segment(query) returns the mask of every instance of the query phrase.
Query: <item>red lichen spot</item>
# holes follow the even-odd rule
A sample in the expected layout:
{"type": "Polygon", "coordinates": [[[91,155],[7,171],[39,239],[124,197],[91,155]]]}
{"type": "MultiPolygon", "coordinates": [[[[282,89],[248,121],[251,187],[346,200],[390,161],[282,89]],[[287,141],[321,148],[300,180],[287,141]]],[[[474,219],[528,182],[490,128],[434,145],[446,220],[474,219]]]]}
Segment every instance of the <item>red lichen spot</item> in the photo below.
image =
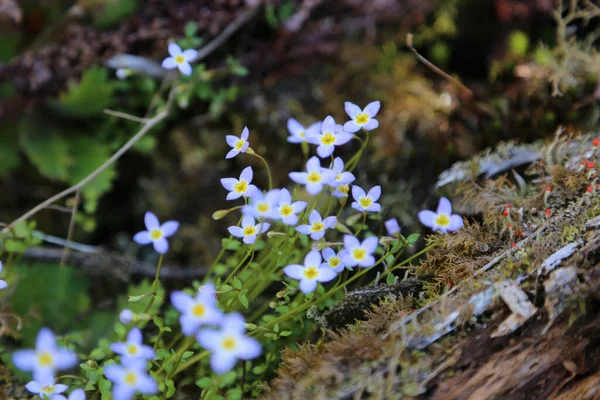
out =
{"type": "Polygon", "coordinates": [[[593,189],[593,188],[591,185],[587,187],[586,190],[588,193],[591,193],[593,189]]]}
{"type": "Polygon", "coordinates": [[[513,242],[512,244],[511,242],[511,247],[514,248],[518,248],[520,247],[516,244],[518,243],[513,242]]]}
{"type": "Polygon", "coordinates": [[[552,189],[549,185],[547,188],[546,186],[546,191],[551,192],[552,190],[552,189]]]}
{"type": "Polygon", "coordinates": [[[505,209],[502,214],[506,217],[510,214],[509,213],[508,209],[505,209]]]}
{"type": "Polygon", "coordinates": [[[595,164],[592,162],[588,162],[587,164],[587,168],[591,169],[592,167],[593,169],[595,164]]]}
{"type": "Polygon", "coordinates": [[[547,208],[546,213],[545,211],[546,215],[546,216],[550,216],[552,212],[550,208],[547,208]]]}
{"type": "Polygon", "coordinates": [[[600,145],[600,138],[594,138],[592,141],[593,146],[596,147],[600,145]]]}
{"type": "Polygon", "coordinates": [[[580,164],[583,165],[585,165],[587,162],[587,160],[581,160],[580,164]]]}
{"type": "Polygon", "coordinates": [[[508,230],[512,229],[512,224],[508,223],[510,224],[507,224],[507,229],[510,229],[508,230]]]}
{"type": "Polygon", "coordinates": [[[509,209],[513,206],[511,204],[507,204],[505,207],[507,209],[509,209]]]}

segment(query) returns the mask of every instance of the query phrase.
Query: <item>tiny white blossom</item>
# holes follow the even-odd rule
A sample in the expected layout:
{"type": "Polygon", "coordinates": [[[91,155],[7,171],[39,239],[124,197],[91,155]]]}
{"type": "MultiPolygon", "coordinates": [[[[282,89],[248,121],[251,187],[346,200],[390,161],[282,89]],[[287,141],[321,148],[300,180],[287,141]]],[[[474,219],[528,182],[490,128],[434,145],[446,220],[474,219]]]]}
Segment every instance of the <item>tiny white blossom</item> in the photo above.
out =
{"type": "Polygon", "coordinates": [[[249,204],[242,207],[242,213],[256,218],[269,219],[278,219],[279,215],[277,208],[279,200],[279,189],[273,189],[264,194],[258,190],[253,193],[249,200],[249,204]]]}
{"type": "Polygon", "coordinates": [[[442,233],[455,231],[463,227],[464,224],[462,218],[456,214],[452,214],[452,206],[448,198],[442,197],[439,202],[438,207],[436,212],[425,210],[419,212],[418,217],[421,223],[435,231],[439,230],[442,233]]]}
{"type": "Polygon", "coordinates": [[[322,185],[329,184],[334,177],[334,173],[330,170],[321,167],[319,159],[315,156],[313,156],[306,162],[306,172],[291,172],[289,175],[291,179],[295,182],[306,186],[306,189],[309,194],[314,195],[320,193],[324,186],[322,185]]]}
{"type": "Polygon", "coordinates": [[[377,212],[381,211],[381,205],[376,202],[381,197],[381,186],[374,186],[367,194],[361,187],[354,185],[352,188],[352,194],[355,201],[352,204],[352,208],[353,208],[361,212],[377,212]]]}
{"type": "Polygon", "coordinates": [[[232,313],[225,316],[218,330],[206,329],[201,330],[197,335],[197,339],[200,345],[211,351],[210,364],[214,372],[218,374],[222,374],[231,370],[235,365],[238,359],[247,360],[253,359],[259,356],[262,350],[259,342],[255,339],[245,335],[245,320],[240,314],[232,313]]]}
{"type": "Polygon", "coordinates": [[[232,158],[236,156],[240,153],[245,153],[249,146],[248,138],[249,136],[249,131],[247,127],[244,127],[240,137],[232,135],[227,135],[226,140],[227,144],[233,148],[227,154],[225,158],[228,159],[232,158]]]}
{"type": "Polygon", "coordinates": [[[133,239],[139,244],[144,245],[152,243],[154,248],[159,254],[163,254],[168,251],[169,245],[166,238],[171,236],[179,229],[179,223],[175,221],[168,221],[161,225],[156,215],[149,211],[145,215],[144,219],[147,231],[138,232],[133,239]]]}
{"type": "Polygon", "coordinates": [[[307,138],[307,142],[318,145],[317,150],[318,155],[322,158],[330,157],[333,152],[335,146],[339,146],[345,144],[350,141],[353,137],[352,133],[345,132],[341,126],[337,126],[332,116],[327,116],[321,126],[320,132],[312,132],[307,138]]]}
{"type": "Polygon", "coordinates": [[[221,183],[226,190],[230,191],[225,200],[233,200],[237,199],[241,197],[250,197],[258,190],[256,186],[251,184],[253,177],[253,172],[252,168],[248,165],[241,173],[239,179],[233,178],[222,178],[221,183]]]}
{"type": "Polygon", "coordinates": [[[350,235],[344,235],[344,249],[339,253],[342,260],[347,267],[352,267],[356,266],[365,267],[372,267],[375,263],[375,259],[372,254],[374,253],[378,245],[378,241],[377,237],[369,237],[363,240],[362,243],[355,237],[350,235]]]}
{"type": "Polygon", "coordinates": [[[321,251],[324,259],[324,265],[329,266],[334,272],[338,273],[342,271],[345,267],[345,265],[341,259],[341,258],[332,248],[326,248],[321,251]]]}
{"type": "Polygon", "coordinates": [[[313,210],[310,215],[308,220],[309,224],[299,225],[296,229],[298,232],[309,235],[314,240],[318,240],[322,238],[325,234],[326,229],[329,229],[335,226],[337,222],[337,218],[335,216],[331,216],[324,219],[323,220],[320,214],[317,210],[313,210]]]}
{"type": "Polygon", "coordinates": [[[239,238],[243,238],[243,242],[246,244],[252,244],[256,241],[257,235],[261,234],[265,232],[269,229],[270,225],[269,223],[261,223],[255,224],[255,219],[249,215],[245,215],[242,220],[241,227],[235,226],[231,226],[227,229],[232,235],[239,238]]]}
{"type": "Polygon", "coordinates": [[[311,125],[307,128],[304,128],[296,119],[290,118],[287,122],[287,128],[290,134],[290,135],[287,139],[288,142],[293,143],[298,143],[307,142],[307,137],[314,132],[319,132],[321,128],[321,122],[317,122],[311,125]]]}
{"type": "Polygon", "coordinates": [[[292,279],[300,280],[299,285],[301,291],[306,294],[312,292],[316,289],[318,282],[328,282],[335,278],[337,274],[334,270],[322,262],[321,254],[317,251],[313,250],[306,255],[304,261],[304,265],[297,265],[299,264],[290,265],[284,268],[284,273],[292,279]]]}
{"type": "Polygon", "coordinates": [[[182,74],[189,76],[192,72],[192,68],[190,63],[196,59],[198,55],[198,51],[191,49],[186,50],[182,51],[181,47],[175,43],[170,43],[168,46],[168,50],[170,57],[165,58],[162,63],[162,68],[169,69],[178,68],[182,74]]]}
{"type": "Polygon", "coordinates": [[[280,190],[279,195],[279,199],[277,209],[282,222],[287,225],[293,226],[297,224],[298,220],[297,214],[305,209],[307,203],[303,201],[292,202],[292,198],[290,192],[285,188],[280,190]]]}
{"type": "Polygon", "coordinates": [[[379,125],[379,122],[374,118],[377,114],[380,108],[380,101],[375,101],[370,103],[362,110],[356,105],[349,102],[345,102],[345,110],[351,120],[344,124],[344,131],[355,133],[361,129],[370,130],[376,129],[379,125]]]}

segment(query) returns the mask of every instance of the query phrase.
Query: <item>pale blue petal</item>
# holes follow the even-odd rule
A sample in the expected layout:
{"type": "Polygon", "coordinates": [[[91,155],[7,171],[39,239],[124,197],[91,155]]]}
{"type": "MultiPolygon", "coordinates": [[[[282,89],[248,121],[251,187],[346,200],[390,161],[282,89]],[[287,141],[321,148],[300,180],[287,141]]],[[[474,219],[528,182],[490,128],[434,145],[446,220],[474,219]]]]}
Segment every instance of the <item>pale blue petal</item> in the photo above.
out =
{"type": "Polygon", "coordinates": [[[321,216],[317,210],[312,210],[312,211],[308,219],[309,224],[315,224],[313,223],[318,222],[322,221],[322,217],[321,216]]]}
{"type": "Polygon", "coordinates": [[[366,195],[365,191],[360,187],[356,185],[353,185],[352,188],[352,194],[353,198],[357,201],[359,201],[361,197],[365,197],[366,195]]]}
{"type": "Polygon", "coordinates": [[[256,240],[256,235],[253,235],[249,236],[244,236],[243,241],[243,243],[248,244],[253,244],[256,240]]]}
{"type": "Polygon", "coordinates": [[[326,158],[332,155],[334,150],[334,145],[324,145],[322,144],[317,147],[317,154],[322,158],[326,158]]]}
{"type": "Polygon", "coordinates": [[[113,400],[130,400],[133,398],[135,394],[135,390],[129,386],[124,384],[117,383],[116,382],[112,392],[113,396],[113,400]]]}
{"type": "Polygon", "coordinates": [[[222,374],[232,370],[236,363],[237,359],[234,354],[223,352],[216,352],[212,354],[211,353],[210,362],[211,367],[216,374],[222,374]]]}
{"type": "Polygon", "coordinates": [[[256,358],[261,355],[262,349],[260,343],[256,339],[249,337],[243,336],[238,339],[240,343],[239,348],[237,352],[238,357],[244,360],[250,360],[256,358]]]}
{"type": "Polygon", "coordinates": [[[320,172],[321,170],[321,165],[319,159],[315,156],[313,156],[307,161],[306,166],[306,171],[310,173],[311,172],[320,172]]]}
{"type": "Polygon", "coordinates": [[[357,132],[362,128],[353,121],[349,121],[345,123],[343,128],[345,132],[353,133],[357,132]]]}
{"type": "Polygon", "coordinates": [[[171,303],[175,309],[182,313],[187,312],[192,306],[194,302],[191,296],[186,293],[182,291],[173,291],[170,297],[171,303]]]}
{"type": "Polygon", "coordinates": [[[328,266],[324,267],[319,267],[319,274],[316,279],[319,282],[328,282],[334,279],[337,275],[337,273],[332,269],[328,266]]]}
{"type": "Polygon", "coordinates": [[[242,195],[241,193],[234,192],[236,191],[230,191],[226,197],[226,200],[235,200],[243,196],[242,195]]]}
{"type": "Polygon", "coordinates": [[[77,364],[79,360],[77,354],[71,350],[65,349],[58,349],[55,353],[55,368],[59,370],[69,369],[73,367],[77,364]]]}
{"type": "Polygon", "coordinates": [[[324,237],[325,234],[325,230],[319,230],[321,231],[313,232],[310,236],[314,241],[319,240],[324,237]]]}
{"type": "Polygon", "coordinates": [[[183,55],[188,62],[190,62],[194,61],[197,57],[198,55],[198,51],[193,49],[190,49],[183,51],[183,55]]]}
{"type": "Polygon", "coordinates": [[[351,235],[345,235],[343,240],[345,248],[349,251],[355,248],[360,246],[360,244],[359,240],[355,237],[351,235]]]}
{"type": "Polygon", "coordinates": [[[305,128],[296,120],[292,118],[289,118],[287,122],[287,128],[290,133],[296,137],[301,133],[305,131],[305,128]]]}
{"type": "Polygon", "coordinates": [[[356,115],[362,112],[362,110],[356,105],[350,102],[344,102],[345,110],[348,116],[353,119],[356,115]]]}
{"type": "Polygon", "coordinates": [[[380,109],[380,101],[374,101],[370,103],[364,108],[364,112],[368,114],[371,118],[376,116],[380,109]]]}
{"type": "Polygon", "coordinates": [[[168,53],[173,57],[174,57],[182,53],[181,47],[175,43],[171,42],[173,43],[169,43],[168,48],[168,53]]]}
{"type": "Polygon", "coordinates": [[[185,336],[191,336],[197,333],[198,329],[202,326],[202,321],[198,318],[190,314],[185,314],[180,316],[179,321],[181,326],[182,332],[185,336]]]}
{"type": "Polygon", "coordinates": [[[335,216],[331,216],[326,218],[323,220],[323,223],[326,229],[328,229],[336,225],[337,223],[337,219],[335,216]]]}
{"type": "Polygon", "coordinates": [[[28,371],[26,372],[32,371],[35,367],[37,358],[36,354],[34,350],[18,350],[13,353],[12,360],[16,367],[23,371],[28,371]]]}
{"type": "Polygon", "coordinates": [[[168,221],[163,224],[162,224],[160,229],[162,230],[164,238],[165,237],[169,237],[173,235],[178,229],[180,224],[176,221],[168,221]]]}
{"type": "Polygon", "coordinates": [[[234,178],[222,178],[220,181],[222,185],[225,189],[229,191],[233,191],[234,190],[234,186],[239,182],[239,180],[234,178]]]}
{"type": "Polygon", "coordinates": [[[305,266],[315,266],[315,267],[321,264],[322,260],[321,254],[317,251],[315,250],[311,250],[305,257],[304,262],[305,266]]]}
{"type": "Polygon", "coordinates": [[[248,184],[252,182],[253,178],[253,171],[251,167],[249,166],[245,168],[244,169],[240,175],[240,180],[245,180],[248,184]]]}
{"type": "Polygon", "coordinates": [[[380,198],[381,194],[381,188],[379,185],[374,187],[370,190],[369,191],[367,195],[369,198],[370,196],[374,203],[375,202],[380,198]]]}
{"type": "Polygon", "coordinates": [[[228,229],[229,233],[234,236],[240,238],[244,237],[244,233],[242,228],[237,226],[229,226],[228,229]]]}
{"type": "Polygon", "coordinates": [[[335,119],[331,116],[327,116],[324,120],[321,127],[321,131],[322,133],[331,132],[335,132],[336,126],[335,119]]]}
{"type": "Polygon", "coordinates": [[[437,214],[446,214],[448,215],[452,214],[452,207],[450,202],[447,198],[443,197],[441,198],[440,198],[437,210],[437,214]]]}
{"type": "Polygon", "coordinates": [[[177,67],[177,63],[176,63],[174,58],[170,57],[168,57],[164,59],[162,63],[162,67],[166,69],[173,69],[177,67]]]}
{"type": "Polygon", "coordinates": [[[289,277],[293,279],[297,279],[298,280],[303,279],[304,275],[303,275],[305,268],[304,266],[295,264],[294,265],[290,265],[284,268],[284,273],[289,277]]]}
{"type": "Polygon", "coordinates": [[[279,204],[290,204],[292,200],[290,192],[286,189],[284,188],[279,191],[279,204]]]}
{"type": "Polygon", "coordinates": [[[371,119],[361,127],[366,130],[372,130],[378,128],[379,124],[378,120],[374,119],[371,119]]]}
{"type": "Polygon", "coordinates": [[[181,73],[187,76],[190,76],[192,72],[192,68],[190,64],[187,61],[180,64],[178,64],[178,68],[181,73]]]}
{"type": "Polygon", "coordinates": [[[153,246],[156,252],[160,254],[165,254],[168,250],[169,246],[168,241],[164,238],[163,238],[153,241],[153,246]]]}
{"type": "Polygon", "coordinates": [[[418,213],[418,218],[422,224],[428,227],[433,228],[437,214],[432,211],[428,210],[423,210],[418,213]]]}
{"type": "Polygon", "coordinates": [[[307,180],[308,174],[304,172],[290,172],[289,175],[290,179],[296,183],[304,185],[305,184],[307,184],[307,180]]]}
{"type": "Polygon", "coordinates": [[[226,141],[229,146],[231,147],[235,147],[236,144],[239,139],[239,138],[233,135],[227,135],[226,137],[226,141]]]}
{"type": "Polygon", "coordinates": [[[366,257],[360,262],[358,262],[358,265],[365,268],[373,266],[375,263],[375,258],[372,256],[370,255],[366,257]]]}
{"type": "Polygon", "coordinates": [[[309,225],[300,225],[295,229],[299,232],[307,235],[311,233],[311,226],[309,225]]]}
{"type": "Polygon", "coordinates": [[[454,214],[450,216],[450,223],[448,227],[448,231],[455,231],[463,227],[464,223],[463,218],[456,214],[454,214]]]}
{"type": "Polygon", "coordinates": [[[317,281],[314,279],[302,279],[299,284],[300,290],[305,294],[313,292],[316,289],[317,285],[317,281]]]}
{"type": "Polygon", "coordinates": [[[152,242],[152,240],[150,236],[148,231],[143,231],[136,233],[133,238],[133,240],[137,243],[141,245],[146,245],[152,242]]]}
{"type": "Polygon", "coordinates": [[[306,208],[307,204],[307,202],[302,201],[298,201],[296,202],[295,202],[291,205],[294,213],[296,213],[296,214],[302,211],[306,208]]]}
{"type": "Polygon", "coordinates": [[[367,238],[362,241],[361,247],[363,248],[370,254],[374,253],[378,245],[378,238],[373,236],[367,238]]]}
{"type": "Polygon", "coordinates": [[[227,153],[225,158],[228,159],[232,158],[236,156],[240,153],[240,151],[235,149],[232,149],[227,153]]]}
{"type": "Polygon", "coordinates": [[[146,228],[148,231],[152,231],[153,229],[157,229],[161,226],[160,225],[159,221],[155,214],[149,211],[148,210],[145,214],[144,219],[146,228]]]}
{"type": "Polygon", "coordinates": [[[343,145],[347,143],[351,140],[352,140],[354,136],[352,133],[345,132],[341,132],[336,135],[336,138],[335,145],[343,145]]]}
{"type": "Polygon", "coordinates": [[[329,260],[330,258],[335,256],[335,252],[333,249],[329,248],[326,248],[322,250],[322,254],[325,261],[329,260]]]}
{"type": "Polygon", "coordinates": [[[110,348],[113,353],[117,354],[122,355],[126,354],[127,346],[127,344],[125,343],[120,342],[118,343],[114,343],[110,344],[110,348]]]}
{"type": "Polygon", "coordinates": [[[130,330],[130,331],[127,336],[127,342],[130,343],[138,345],[142,344],[143,338],[140,328],[135,327],[130,330]]]}
{"type": "Polygon", "coordinates": [[[307,183],[306,186],[306,191],[313,196],[318,194],[319,193],[320,193],[323,188],[323,184],[321,183],[307,183]]]}

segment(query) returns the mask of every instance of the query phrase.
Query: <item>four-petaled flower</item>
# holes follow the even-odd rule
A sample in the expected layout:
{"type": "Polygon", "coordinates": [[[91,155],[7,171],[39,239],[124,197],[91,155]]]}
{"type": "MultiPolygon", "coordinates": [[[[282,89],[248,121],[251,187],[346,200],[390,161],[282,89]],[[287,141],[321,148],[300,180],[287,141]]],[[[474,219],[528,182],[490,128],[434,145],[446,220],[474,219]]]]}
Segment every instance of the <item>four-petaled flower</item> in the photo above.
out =
{"type": "Polygon", "coordinates": [[[349,184],[355,180],[355,176],[349,171],[344,171],[344,162],[340,157],[336,157],[333,162],[331,170],[333,173],[333,177],[329,183],[335,190],[333,193],[334,196],[339,198],[348,196],[349,184]],[[338,189],[340,186],[344,186],[341,191],[338,189]]]}
{"type": "Polygon", "coordinates": [[[233,200],[237,199],[241,197],[250,197],[255,194],[258,190],[256,186],[251,184],[253,177],[253,172],[252,168],[248,165],[241,173],[239,179],[231,178],[222,178],[221,183],[226,190],[230,191],[225,200],[233,200]]]}
{"type": "Polygon", "coordinates": [[[222,320],[223,316],[222,312],[216,307],[216,297],[215,286],[209,282],[203,285],[194,298],[183,291],[174,291],[171,295],[170,299],[172,304],[181,314],[179,319],[183,334],[189,336],[196,334],[198,330],[202,325],[217,324],[222,320]]]}
{"type": "Polygon", "coordinates": [[[381,186],[375,186],[367,193],[361,188],[359,186],[353,185],[352,190],[352,194],[355,201],[352,204],[352,208],[353,208],[361,212],[377,212],[381,211],[381,205],[377,203],[377,201],[381,195],[381,186]]]}
{"type": "Polygon", "coordinates": [[[170,43],[168,46],[168,50],[170,57],[165,58],[162,63],[162,67],[166,69],[173,69],[177,67],[182,74],[189,76],[192,72],[192,68],[190,62],[194,61],[198,55],[198,51],[191,49],[183,51],[180,46],[174,43],[170,43]]]}
{"type": "Polygon", "coordinates": [[[104,365],[104,374],[109,380],[113,382],[113,400],[129,400],[133,398],[137,392],[147,395],[155,394],[158,390],[158,386],[154,379],[147,374],[146,369],[146,361],[141,359],[128,359],[122,361],[122,365],[104,365]]]}
{"type": "Polygon", "coordinates": [[[197,335],[197,339],[200,345],[211,351],[210,364],[214,372],[218,374],[222,374],[231,370],[234,366],[238,359],[247,360],[253,359],[259,356],[262,350],[259,342],[255,339],[245,335],[245,320],[240,314],[232,313],[224,317],[219,330],[205,329],[201,330],[197,335]]]}
{"type": "Polygon", "coordinates": [[[40,379],[28,382],[25,387],[28,391],[32,393],[37,394],[43,399],[54,398],[54,395],[58,395],[62,393],[68,389],[68,386],[63,384],[55,384],[55,380],[53,376],[45,376],[40,379]]]}
{"type": "Polygon", "coordinates": [[[335,121],[332,116],[327,116],[321,126],[320,132],[311,132],[309,136],[307,136],[307,142],[318,145],[317,150],[317,154],[322,158],[330,157],[334,150],[334,147],[345,144],[350,141],[354,136],[350,133],[346,132],[342,129],[337,127],[335,121]]]}
{"type": "Polygon", "coordinates": [[[375,263],[375,259],[372,254],[374,253],[378,245],[378,241],[377,237],[369,237],[363,240],[362,243],[355,237],[350,235],[345,235],[343,240],[344,244],[344,249],[340,252],[340,256],[344,264],[348,267],[360,266],[361,267],[372,267],[375,263]]]}
{"type": "Polygon", "coordinates": [[[323,219],[318,211],[313,210],[310,215],[308,220],[309,224],[299,225],[296,229],[298,232],[309,235],[314,240],[318,240],[322,238],[325,234],[326,229],[330,229],[331,227],[335,226],[337,222],[337,218],[334,216],[327,217],[323,219]]]}
{"type": "Polygon", "coordinates": [[[307,203],[303,201],[292,202],[292,198],[290,192],[285,188],[280,190],[279,195],[279,199],[277,207],[278,212],[282,222],[287,225],[293,226],[297,224],[298,220],[297,214],[305,209],[307,203]]]}
{"type": "Polygon", "coordinates": [[[226,140],[227,144],[233,148],[227,154],[225,158],[228,159],[232,158],[236,156],[240,153],[245,153],[249,146],[248,138],[249,136],[249,131],[247,127],[244,127],[240,137],[232,135],[227,135],[226,140]]]}
{"type": "Polygon", "coordinates": [[[442,197],[439,202],[438,207],[436,212],[425,210],[418,212],[418,218],[422,224],[432,229],[434,232],[438,230],[442,233],[455,231],[463,227],[463,220],[458,214],[452,214],[452,207],[450,202],[447,198],[442,197]]]}
{"type": "Polygon", "coordinates": [[[249,204],[242,207],[242,213],[256,218],[278,219],[279,215],[277,209],[277,204],[279,200],[279,189],[273,189],[264,194],[258,190],[250,197],[249,204]]]}
{"type": "Polygon", "coordinates": [[[56,337],[51,330],[47,328],[42,328],[37,335],[35,350],[19,350],[14,353],[12,357],[13,362],[20,370],[33,372],[33,377],[35,381],[39,382],[54,376],[55,371],[69,369],[77,364],[78,358],[76,354],[70,350],[56,347],[56,337]]]}
{"type": "Polygon", "coordinates": [[[351,120],[344,124],[344,131],[355,133],[361,129],[370,130],[376,129],[379,125],[379,122],[374,118],[380,109],[380,101],[375,101],[370,103],[362,110],[356,105],[349,102],[345,102],[345,110],[351,120]]]}
{"type": "Polygon", "coordinates": [[[314,291],[318,282],[328,282],[335,278],[337,274],[334,270],[322,262],[321,254],[317,251],[313,250],[306,255],[304,261],[304,265],[295,264],[284,267],[284,273],[292,279],[300,280],[299,285],[301,291],[306,294],[314,291]]]}
{"type": "Polygon", "coordinates": [[[338,254],[336,254],[334,250],[330,248],[326,248],[321,251],[324,259],[324,265],[329,266],[334,272],[339,273],[344,269],[345,265],[338,254]]]}
{"type": "Polygon", "coordinates": [[[137,358],[147,360],[152,360],[155,356],[154,350],[149,346],[143,344],[143,337],[140,329],[136,327],[133,327],[128,334],[126,342],[111,343],[110,348],[115,353],[121,355],[122,358],[137,358]]]}
{"type": "Polygon", "coordinates": [[[265,232],[269,229],[270,225],[269,223],[261,223],[255,224],[255,219],[249,215],[245,215],[242,220],[241,227],[235,226],[228,227],[228,231],[234,236],[239,238],[243,238],[243,242],[246,244],[252,244],[256,241],[257,235],[261,234],[265,232]]]}
{"type": "Polygon", "coordinates": [[[334,172],[330,170],[321,167],[319,159],[315,156],[313,156],[306,162],[306,172],[291,172],[289,175],[291,179],[295,182],[306,186],[307,192],[312,195],[315,195],[321,192],[324,184],[329,184],[334,177],[334,172]]]}
{"type": "MultiPolygon", "coordinates": [[[[0,289],[3,289],[7,287],[8,285],[6,281],[0,279],[0,289]]],[[[2,272],[3,266],[2,262],[0,260],[0,273],[2,272]]]]}
{"type": "Polygon", "coordinates": [[[298,143],[307,142],[307,138],[312,134],[320,131],[322,122],[317,122],[311,125],[307,128],[304,128],[296,119],[290,118],[287,122],[287,128],[290,134],[290,135],[287,139],[288,142],[293,143],[298,143]]]}
{"type": "Polygon", "coordinates": [[[179,229],[179,223],[175,221],[168,221],[161,225],[156,215],[149,211],[145,215],[144,219],[147,231],[138,232],[133,238],[138,244],[145,245],[151,243],[153,244],[154,248],[159,254],[163,254],[168,251],[169,245],[166,238],[171,236],[179,229]]]}

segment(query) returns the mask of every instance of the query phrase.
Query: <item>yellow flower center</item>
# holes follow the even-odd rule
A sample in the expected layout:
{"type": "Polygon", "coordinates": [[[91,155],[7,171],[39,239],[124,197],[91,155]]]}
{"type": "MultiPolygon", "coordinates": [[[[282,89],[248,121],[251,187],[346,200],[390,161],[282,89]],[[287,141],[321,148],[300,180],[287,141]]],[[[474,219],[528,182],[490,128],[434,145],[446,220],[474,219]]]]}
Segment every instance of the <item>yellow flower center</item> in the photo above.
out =
{"type": "Polygon", "coordinates": [[[45,385],[41,387],[41,392],[48,394],[54,393],[53,392],[54,390],[53,386],[49,385],[45,385]]]}
{"type": "Polygon", "coordinates": [[[364,209],[369,208],[372,204],[372,199],[369,197],[362,197],[359,199],[359,203],[364,209]]]}
{"type": "Polygon", "coordinates": [[[270,208],[268,203],[264,202],[257,204],[257,210],[261,213],[265,213],[270,210],[268,209],[270,208]]]}
{"type": "Polygon", "coordinates": [[[303,274],[307,279],[315,279],[319,274],[319,273],[316,267],[312,266],[311,266],[307,268],[306,268],[303,274]]]}
{"type": "Polygon", "coordinates": [[[360,113],[355,116],[355,123],[358,125],[363,125],[367,123],[369,119],[369,115],[365,113],[360,113]]]}
{"type": "Polygon", "coordinates": [[[127,353],[131,355],[136,355],[138,352],[138,348],[137,346],[132,344],[127,347],[127,353]]]}
{"type": "Polygon", "coordinates": [[[284,218],[293,214],[293,209],[290,204],[285,204],[280,207],[280,213],[284,218]]]}
{"type": "Polygon", "coordinates": [[[231,337],[227,337],[222,341],[221,345],[225,350],[229,350],[230,351],[235,349],[237,345],[235,338],[231,337]]]}
{"type": "Polygon", "coordinates": [[[342,174],[340,173],[339,172],[336,176],[336,181],[341,181],[342,177],[342,174]]]}
{"type": "Polygon", "coordinates": [[[125,383],[131,386],[135,385],[137,381],[137,377],[135,373],[131,372],[127,372],[125,375],[124,380],[125,383]]]}
{"type": "Polygon", "coordinates": [[[448,227],[450,223],[450,217],[446,214],[440,214],[436,217],[435,222],[436,224],[441,227],[448,227]]]}
{"type": "Polygon", "coordinates": [[[353,258],[357,261],[360,261],[366,258],[367,254],[366,250],[362,248],[357,248],[352,251],[353,258]]]}
{"type": "Polygon", "coordinates": [[[236,193],[242,194],[246,192],[248,188],[248,185],[246,181],[245,180],[241,180],[236,184],[234,185],[234,189],[236,193]]]}
{"type": "Polygon", "coordinates": [[[327,132],[321,136],[321,143],[324,145],[330,145],[334,144],[336,139],[335,135],[331,132],[327,132]]]}
{"type": "Polygon", "coordinates": [[[205,306],[201,304],[195,304],[192,308],[192,314],[196,317],[202,317],[205,315],[206,311],[205,306]]]}
{"type": "Polygon", "coordinates": [[[338,187],[338,191],[343,194],[346,195],[349,193],[349,185],[341,185],[339,186],[338,187]]]}
{"type": "Polygon", "coordinates": [[[333,256],[335,257],[331,257],[328,261],[329,266],[332,268],[336,268],[340,264],[340,260],[339,257],[333,256]]]}
{"type": "Polygon", "coordinates": [[[256,228],[253,226],[248,226],[244,228],[243,232],[244,236],[252,236],[256,234],[256,228]]]}
{"type": "Polygon", "coordinates": [[[298,134],[298,135],[300,138],[305,139],[305,132],[303,131],[298,134]]]}
{"type": "Polygon", "coordinates": [[[158,229],[152,229],[150,233],[150,237],[152,240],[156,240],[161,239],[163,235],[162,230],[158,229]]]}
{"type": "Polygon", "coordinates": [[[235,149],[239,151],[240,150],[241,150],[245,143],[245,141],[244,139],[240,139],[236,142],[235,147],[235,149]]]}
{"type": "Polygon", "coordinates": [[[319,221],[312,223],[311,230],[313,232],[318,232],[324,229],[325,228],[323,223],[319,221]]]}
{"type": "Polygon", "coordinates": [[[311,172],[307,177],[307,181],[311,183],[317,183],[321,182],[322,178],[320,173],[316,172],[311,172]]]}
{"type": "Polygon", "coordinates": [[[44,367],[52,366],[54,364],[52,355],[47,352],[43,352],[38,355],[38,364],[44,367]]]}
{"type": "Polygon", "coordinates": [[[175,57],[175,61],[177,64],[181,64],[185,62],[185,58],[184,56],[180,54],[175,57]]]}

